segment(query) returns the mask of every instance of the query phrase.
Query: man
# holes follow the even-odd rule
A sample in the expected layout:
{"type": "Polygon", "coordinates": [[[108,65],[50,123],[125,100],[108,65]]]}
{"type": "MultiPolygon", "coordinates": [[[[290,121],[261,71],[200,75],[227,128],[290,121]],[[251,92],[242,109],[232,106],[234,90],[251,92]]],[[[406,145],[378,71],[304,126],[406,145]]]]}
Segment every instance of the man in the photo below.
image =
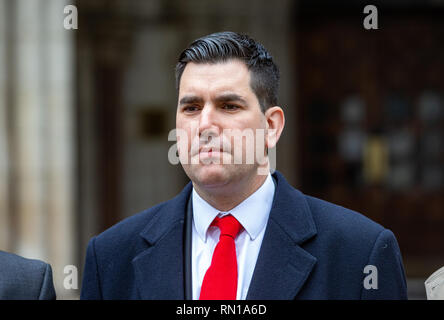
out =
{"type": "Polygon", "coordinates": [[[277,104],[279,72],[270,55],[263,47],[247,36],[225,31],[195,40],[181,55],[176,70],[178,97],[176,124],[180,162],[191,181],[178,196],[119,223],[91,240],[88,244],[81,299],[406,299],[406,285],[401,256],[395,237],[391,232],[360,214],[303,194],[289,185],[283,176],[277,171],[271,175],[268,152],[276,144],[284,127],[284,112],[277,104]],[[252,152],[256,155],[254,161],[245,161],[252,152]]]}
{"type": "Polygon", "coordinates": [[[53,282],[51,266],[48,264],[38,260],[27,259],[17,255],[0,251],[0,300],[54,300],[56,297],[53,282]]]}

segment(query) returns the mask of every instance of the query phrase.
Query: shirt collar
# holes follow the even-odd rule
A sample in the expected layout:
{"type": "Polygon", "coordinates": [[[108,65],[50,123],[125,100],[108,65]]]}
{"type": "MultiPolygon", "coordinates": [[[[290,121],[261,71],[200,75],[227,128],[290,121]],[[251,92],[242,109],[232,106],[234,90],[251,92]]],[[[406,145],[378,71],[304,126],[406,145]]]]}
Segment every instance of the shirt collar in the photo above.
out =
{"type": "Polygon", "coordinates": [[[252,241],[258,236],[261,231],[265,228],[272,205],[275,190],[275,186],[270,173],[268,175],[264,183],[251,195],[237,206],[228,212],[221,212],[213,207],[200,197],[193,187],[192,193],[193,209],[193,223],[198,234],[202,241],[206,242],[207,231],[214,218],[220,214],[223,215],[230,213],[239,221],[250,237],[252,241]]]}

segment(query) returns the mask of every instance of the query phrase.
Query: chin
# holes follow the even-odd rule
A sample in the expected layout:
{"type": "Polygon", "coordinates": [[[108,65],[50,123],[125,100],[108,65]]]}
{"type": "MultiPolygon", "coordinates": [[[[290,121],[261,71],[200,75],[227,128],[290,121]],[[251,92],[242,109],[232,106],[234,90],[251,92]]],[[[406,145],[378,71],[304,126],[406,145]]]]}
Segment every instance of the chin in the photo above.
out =
{"type": "Polygon", "coordinates": [[[196,183],[205,186],[209,187],[214,186],[221,186],[229,182],[230,178],[230,174],[228,169],[226,166],[218,164],[211,164],[207,165],[199,165],[199,167],[194,170],[193,175],[196,183]]]}

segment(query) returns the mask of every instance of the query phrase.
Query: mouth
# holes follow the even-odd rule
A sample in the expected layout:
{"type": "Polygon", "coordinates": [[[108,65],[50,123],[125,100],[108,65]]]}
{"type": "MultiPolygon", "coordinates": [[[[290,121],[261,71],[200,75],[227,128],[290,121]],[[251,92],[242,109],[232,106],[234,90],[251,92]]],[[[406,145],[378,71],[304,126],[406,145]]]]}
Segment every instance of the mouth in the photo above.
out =
{"type": "Polygon", "coordinates": [[[199,155],[201,155],[206,156],[204,155],[211,156],[218,155],[222,152],[221,151],[219,148],[211,147],[201,147],[199,150],[199,155]]]}

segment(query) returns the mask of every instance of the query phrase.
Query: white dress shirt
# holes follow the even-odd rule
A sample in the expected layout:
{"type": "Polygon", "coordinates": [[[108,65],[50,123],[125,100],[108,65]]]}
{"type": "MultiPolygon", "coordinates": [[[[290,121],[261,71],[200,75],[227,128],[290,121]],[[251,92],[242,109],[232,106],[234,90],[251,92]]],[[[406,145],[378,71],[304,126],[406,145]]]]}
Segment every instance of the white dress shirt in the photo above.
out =
{"type": "Polygon", "coordinates": [[[193,188],[192,194],[193,208],[192,249],[192,294],[194,300],[198,300],[204,276],[211,263],[213,252],[219,240],[220,231],[218,227],[209,227],[216,216],[223,216],[227,214],[232,214],[239,222],[244,227],[235,240],[238,269],[238,284],[236,298],[238,300],[245,300],[247,295],[266,227],[273,200],[275,189],[274,183],[270,174],[268,176],[262,186],[246,199],[237,206],[228,212],[220,212],[205,201],[198,194],[193,188]]]}

